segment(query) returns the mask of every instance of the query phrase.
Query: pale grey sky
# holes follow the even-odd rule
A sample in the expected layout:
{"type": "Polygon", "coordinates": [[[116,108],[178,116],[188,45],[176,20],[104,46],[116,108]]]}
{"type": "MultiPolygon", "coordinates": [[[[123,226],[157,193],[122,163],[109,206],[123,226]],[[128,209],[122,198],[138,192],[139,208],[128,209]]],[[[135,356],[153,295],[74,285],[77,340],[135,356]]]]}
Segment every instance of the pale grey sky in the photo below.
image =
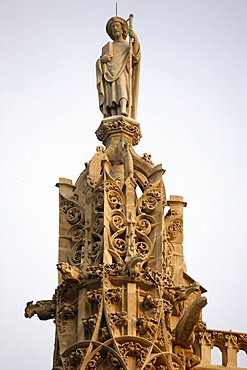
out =
{"type": "MultiPolygon", "coordinates": [[[[247,271],[247,194],[247,128],[246,124],[247,110],[247,0],[118,0],[118,14],[125,18],[134,13],[134,28],[140,39],[142,50],[141,82],[138,115],[143,137],[136,151],[140,154],[150,152],[154,163],[162,163],[166,171],[164,179],[168,196],[181,195],[188,204],[185,210],[184,251],[189,274],[207,289],[208,304],[204,310],[204,319],[210,328],[247,332],[247,295],[246,291],[247,271]]],[[[98,142],[94,133],[101,121],[95,84],[95,62],[108,38],[105,32],[105,23],[115,12],[115,1],[105,0],[0,0],[0,70],[1,168],[1,228],[3,257],[1,271],[1,366],[10,370],[20,368],[42,370],[51,368],[53,345],[54,323],[39,321],[36,316],[30,320],[25,319],[23,314],[26,302],[51,298],[57,285],[58,191],[54,186],[60,177],[70,178],[74,182],[94,153],[98,142]]]]}

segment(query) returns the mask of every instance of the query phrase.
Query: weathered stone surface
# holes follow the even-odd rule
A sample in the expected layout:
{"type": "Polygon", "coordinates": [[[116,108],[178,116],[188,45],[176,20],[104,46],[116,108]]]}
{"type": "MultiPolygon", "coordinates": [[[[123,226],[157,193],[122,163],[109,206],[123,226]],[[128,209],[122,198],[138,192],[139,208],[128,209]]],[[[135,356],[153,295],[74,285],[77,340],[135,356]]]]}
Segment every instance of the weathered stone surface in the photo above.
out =
{"type": "Polygon", "coordinates": [[[222,365],[228,369],[235,369],[237,364],[237,353],[241,348],[247,352],[247,334],[208,330],[202,319],[202,310],[207,302],[203,294],[206,290],[187,274],[183,251],[183,210],[186,205],[181,196],[172,196],[167,200],[162,176],[164,172],[161,165],[154,165],[149,154],[138,155],[133,148],[141,138],[140,125],[135,119],[139,76],[140,46],[136,34],[130,29],[130,44],[124,41],[127,24],[122,18],[112,17],[107,25],[107,32],[114,41],[103,48],[102,55],[97,64],[98,89],[100,105],[104,118],[96,132],[97,137],[105,146],[98,146],[92,159],[88,162],[74,185],[71,180],[62,178],[57,185],[59,189],[59,231],[58,286],[51,300],[26,303],[25,316],[30,318],[36,313],[41,320],[55,319],[56,331],[53,370],[136,370],[165,370],[211,369],[210,351],[214,345],[222,350],[222,365]],[[111,82],[108,77],[111,72],[113,76],[111,82]],[[111,65],[115,60],[116,68],[111,65]],[[113,99],[114,92],[118,98],[113,99]]]}
{"type": "Polygon", "coordinates": [[[129,116],[136,119],[138,95],[140,70],[140,57],[141,57],[139,40],[132,28],[132,20],[133,16],[131,14],[129,25],[122,17],[113,17],[107,22],[106,31],[113,42],[108,42],[102,49],[102,53],[96,64],[97,87],[99,98],[99,107],[105,118],[106,117],[118,115],[129,116]],[[129,36],[129,42],[125,41],[127,36],[129,36]]]}

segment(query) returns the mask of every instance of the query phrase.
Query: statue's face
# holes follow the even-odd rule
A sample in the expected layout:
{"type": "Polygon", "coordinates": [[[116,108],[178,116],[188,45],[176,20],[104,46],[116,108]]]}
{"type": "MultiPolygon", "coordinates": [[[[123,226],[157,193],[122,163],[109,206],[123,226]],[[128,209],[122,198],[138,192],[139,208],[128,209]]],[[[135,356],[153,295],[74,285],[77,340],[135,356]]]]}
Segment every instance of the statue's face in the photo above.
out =
{"type": "Polygon", "coordinates": [[[114,37],[115,38],[119,38],[123,36],[123,31],[122,26],[120,22],[113,22],[111,26],[111,30],[114,37]]]}

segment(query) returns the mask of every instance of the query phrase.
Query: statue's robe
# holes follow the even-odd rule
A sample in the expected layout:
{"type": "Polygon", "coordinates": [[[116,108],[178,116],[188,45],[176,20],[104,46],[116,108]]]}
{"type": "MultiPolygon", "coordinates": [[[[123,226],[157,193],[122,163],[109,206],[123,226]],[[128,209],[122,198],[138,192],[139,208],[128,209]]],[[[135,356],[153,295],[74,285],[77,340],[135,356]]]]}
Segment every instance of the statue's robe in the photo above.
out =
{"type": "Polygon", "coordinates": [[[132,103],[131,116],[134,120],[136,118],[139,84],[140,74],[140,59],[141,55],[139,46],[137,54],[132,54],[132,88],[129,92],[130,78],[129,68],[130,52],[129,42],[125,41],[119,41],[117,42],[110,42],[102,48],[102,56],[107,53],[114,56],[108,63],[102,63],[100,59],[97,60],[96,67],[97,86],[99,97],[99,106],[101,111],[105,117],[111,116],[111,108],[117,108],[120,104],[120,100],[123,98],[127,100],[127,107],[129,106],[130,98],[130,93],[131,95],[132,103]]]}

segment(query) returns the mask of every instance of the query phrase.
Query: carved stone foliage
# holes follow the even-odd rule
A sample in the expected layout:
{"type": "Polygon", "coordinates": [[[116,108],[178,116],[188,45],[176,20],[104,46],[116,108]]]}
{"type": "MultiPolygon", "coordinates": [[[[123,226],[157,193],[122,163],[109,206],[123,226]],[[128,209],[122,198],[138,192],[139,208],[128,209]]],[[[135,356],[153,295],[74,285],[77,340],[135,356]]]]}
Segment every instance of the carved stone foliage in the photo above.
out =
{"type": "Polygon", "coordinates": [[[111,350],[111,348],[107,347],[106,346],[105,351],[101,351],[95,352],[98,350],[96,349],[94,354],[91,359],[90,358],[87,364],[86,367],[87,370],[99,370],[97,369],[104,370],[123,370],[123,366],[119,357],[116,353],[116,352],[111,350]]]}
{"type": "Polygon", "coordinates": [[[97,266],[89,266],[86,268],[86,272],[89,279],[100,278],[103,276],[103,265],[101,264],[97,266]]]}
{"type": "Polygon", "coordinates": [[[62,334],[66,333],[66,327],[68,323],[68,320],[73,320],[76,318],[78,310],[77,304],[73,304],[71,303],[66,301],[68,297],[67,294],[69,295],[72,288],[72,286],[67,286],[69,285],[64,283],[59,286],[58,287],[55,292],[54,298],[56,301],[57,310],[56,314],[55,321],[57,328],[58,334],[62,334]]]}
{"type": "Polygon", "coordinates": [[[162,352],[164,353],[162,355],[158,354],[151,356],[152,359],[148,362],[144,368],[144,370],[183,370],[185,369],[183,364],[181,360],[178,356],[173,353],[162,352]]]}
{"type": "Polygon", "coordinates": [[[122,356],[126,364],[127,364],[127,360],[129,356],[132,356],[136,358],[136,366],[138,367],[142,367],[143,364],[148,353],[148,349],[144,347],[139,343],[137,342],[130,341],[123,344],[119,345],[119,349],[122,356]]]}
{"type": "Polygon", "coordinates": [[[100,304],[101,299],[102,295],[102,289],[97,289],[99,290],[91,290],[87,292],[87,296],[89,303],[94,304],[92,303],[100,304]]]}
{"type": "Polygon", "coordinates": [[[118,276],[125,275],[125,264],[123,262],[119,262],[119,263],[106,264],[105,267],[105,273],[112,276],[118,276]]]}
{"type": "Polygon", "coordinates": [[[65,320],[74,319],[77,313],[77,307],[74,305],[67,303],[63,303],[61,307],[59,309],[57,313],[57,318],[62,319],[60,320],[65,320]]]}
{"type": "Polygon", "coordinates": [[[64,369],[67,370],[77,369],[78,366],[82,365],[83,362],[86,354],[86,349],[84,348],[77,348],[75,351],[71,352],[69,356],[65,357],[63,363],[64,369]]]}
{"type": "Polygon", "coordinates": [[[110,288],[112,289],[108,289],[105,293],[105,298],[108,303],[113,303],[117,304],[118,302],[122,300],[122,289],[120,288],[110,288]]]}
{"type": "Polygon", "coordinates": [[[91,315],[84,318],[82,318],[82,322],[84,326],[86,331],[90,334],[92,335],[93,332],[96,324],[97,319],[97,315],[95,314],[93,315],[91,315]]]}
{"type": "Polygon", "coordinates": [[[87,368],[85,369],[90,370],[97,370],[99,366],[102,361],[102,358],[100,353],[98,351],[89,362],[88,361],[87,368]]]}
{"type": "Polygon", "coordinates": [[[132,136],[132,144],[133,146],[138,144],[142,135],[141,134],[140,127],[138,123],[125,117],[122,116],[115,119],[112,116],[112,119],[107,119],[102,121],[101,124],[97,130],[96,133],[97,138],[105,144],[106,141],[109,135],[118,132],[122,132],[128,134],[132,136]]]}
{"type": "Polygon", "coordinates": [[[149,164],[153,166],[154,164],[151,159],[152,155],[147,153],[144,153],[142,158],[149,164]]]}
{"type": "Polygon", "coordinates": [[[200,357],[194,354],[190,354],[192,355],[186,357],[186,370],[193,370],[191,369],[195,367],[195,366],[199,365],[201,361],[200,357]]]}
{"type": "Polygon", "coordinates": [[[174,274],[174,265],[173,261],[174,247],[172,243],[169,240],[166,234],[166,230],[163,230],[163,267],[165,284],[168,288],[169,285],[170,287],[174,285],[174,280],[173,282],[174,274]]]}
{"type": "Polygon", "coordinates": [[[107,357],[108,363],[111,365],[105,368],[107,369],[112,366],[113,370],[123,370],[123,368],[121,362],[119,360],[116,356],[116,355],[111,352],[109,352],[107,353],[107,357]]]}
{"type": "Polygon", "coordinates": [[[127,325],[127,318],[128,316],[126,311],[121,311],[123,312],[109,313],[109,318],[112,329],[114,332],[115,327],[123,327],[127,325]]]}

